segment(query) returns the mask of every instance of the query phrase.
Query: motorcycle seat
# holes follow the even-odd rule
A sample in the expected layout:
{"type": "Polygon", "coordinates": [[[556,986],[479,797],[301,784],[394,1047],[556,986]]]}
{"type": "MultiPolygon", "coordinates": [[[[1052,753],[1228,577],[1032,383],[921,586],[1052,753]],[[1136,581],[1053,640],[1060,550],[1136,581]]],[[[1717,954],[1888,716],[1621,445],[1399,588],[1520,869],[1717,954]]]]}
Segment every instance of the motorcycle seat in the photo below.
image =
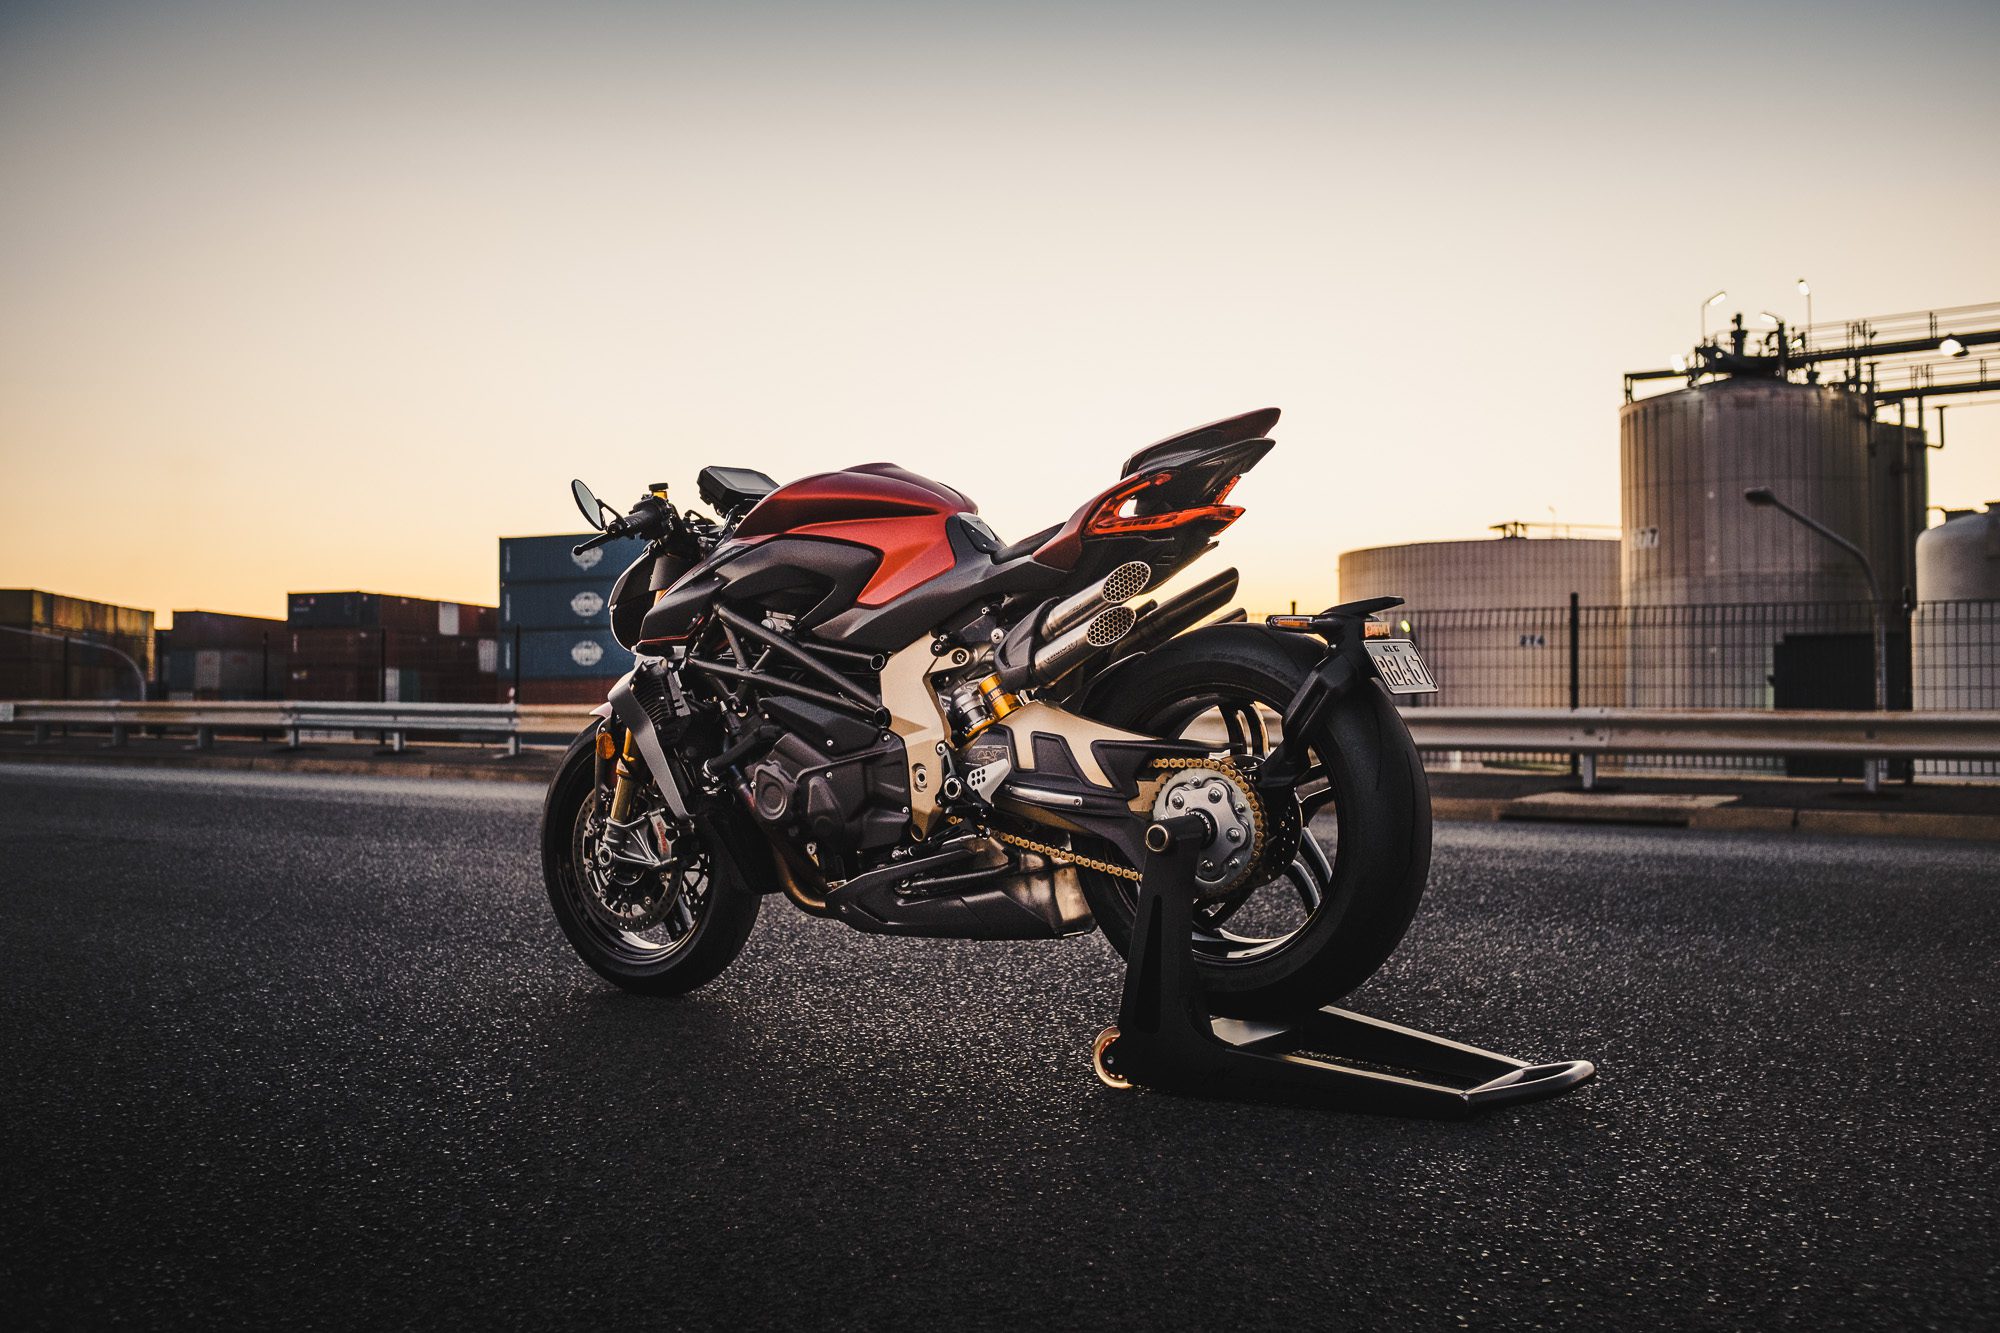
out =
{"type": "Polygon", "coordinates": [[[1037,551],[1061,530],[1062,525],[1057,523],[1002,548],[993,555],[994,564],[1005,564],[1037,551]]]}

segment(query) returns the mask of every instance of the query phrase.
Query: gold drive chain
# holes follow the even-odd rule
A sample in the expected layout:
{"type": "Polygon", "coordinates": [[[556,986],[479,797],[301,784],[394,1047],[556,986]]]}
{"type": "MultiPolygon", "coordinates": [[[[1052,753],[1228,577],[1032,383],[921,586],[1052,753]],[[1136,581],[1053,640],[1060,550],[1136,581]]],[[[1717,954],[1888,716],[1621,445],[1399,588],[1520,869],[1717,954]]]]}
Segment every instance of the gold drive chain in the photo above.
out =
{"type": "MultiPolygon", "coordinates": [[[[1083,855],[1071,850],[997,830],[989,830],[989,835],[999,841],[1044,855],[1080,868],[1094,870],[1134,882],[1143,879],[1140,871],[1110,861],[1083,855]]],[[[1168,770],[1196,768],[1222,769],[1235,779],[1251,805],[1260,839],[1268,833],[1261,801],[1254,786],[1231,759],[1162,758],[1150,761],[1151,768],[1168,770]]]]}

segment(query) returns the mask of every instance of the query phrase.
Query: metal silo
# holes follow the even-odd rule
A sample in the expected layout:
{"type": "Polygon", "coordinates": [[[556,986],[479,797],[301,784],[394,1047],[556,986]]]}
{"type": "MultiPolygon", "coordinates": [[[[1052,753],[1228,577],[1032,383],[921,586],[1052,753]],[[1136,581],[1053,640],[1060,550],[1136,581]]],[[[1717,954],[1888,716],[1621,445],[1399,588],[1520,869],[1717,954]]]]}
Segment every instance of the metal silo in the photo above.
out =
{"type": "Polygon", "coordinates": [[[1949,514],[1946,522],[1921,534],[1916,544],[1916,587],[1919,600],[1912,626],[1914,642],[1914,707],[1921,709],[1991,709],[2000,706],[2000,502],[1991,502],[1984,513],[1960,510],[1949,514]]]}
{"type": "Polygon", "coordinates": [[[1839,387],[1756,377],[1729,379],[1627,404],[1621,411],[1622,585],[1629,630],[1628,704],[1655,707],[1768,707],[1777,645],[1790,632],[1844,637],[1870,632],[1866,581],[1851,557],[1798,523],[1743,501],[1745,489],[1767,485],[1788,503],[1865,548],[1896,550],[1894,514],[1910,512],[1901,491],[1908,472],[1890,470],[1890,455],[1908,452],[1895,427],[1877,428],[1867,399],[1839,387]]]}
{"type": "Polygon", "coordinates": [[[1915,546],[1928,521],[1928,447],[1923,429],[1879,420],[1873,424],[1869,450],[1870,525],[1866,539],[1861,542],[1875,566],[1883,598],[1900,605],[1917,585],[1915,546]]]}
{"type": "Polygon", "coordinates": [[[1614,704],[1622,677],[1621,640],[1617,632],[1618,542],[1608,539],[1502,537],[1498,539],[1414,543],[1344,552],[1339,558],[1339,593],[1343,601],[1384,594],[1402,596],[1407,604],[1386,617],[1408,625],[1441,685],[1435,703],[1458,706],[1560,707],[1569,705],[1569,598],[1575,592],[1582,607],[1595,608],[1586,619],[1587,649],[1579,658],[1581,703],[1614,704]]]}

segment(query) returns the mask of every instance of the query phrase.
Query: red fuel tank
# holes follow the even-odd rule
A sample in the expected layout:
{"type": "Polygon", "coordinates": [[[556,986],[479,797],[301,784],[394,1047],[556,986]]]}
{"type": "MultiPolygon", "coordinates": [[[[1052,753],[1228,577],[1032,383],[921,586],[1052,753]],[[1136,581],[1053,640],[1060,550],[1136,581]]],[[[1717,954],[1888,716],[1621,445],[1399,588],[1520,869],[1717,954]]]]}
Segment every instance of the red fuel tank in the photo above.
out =
{"type": "Polygon", "coordinates": [[[975,502],[956,490],[891,464],[877,463],[807,477],[779,488],[762,499],[741,522],[733,535],[748,539],[786,534],[815,536],[867,546],[882,553],[882,562],[857,599],[860,605],[880,606],[954,567],[954,555],[944,526],[953,513],[977,513],[975,502]]]}

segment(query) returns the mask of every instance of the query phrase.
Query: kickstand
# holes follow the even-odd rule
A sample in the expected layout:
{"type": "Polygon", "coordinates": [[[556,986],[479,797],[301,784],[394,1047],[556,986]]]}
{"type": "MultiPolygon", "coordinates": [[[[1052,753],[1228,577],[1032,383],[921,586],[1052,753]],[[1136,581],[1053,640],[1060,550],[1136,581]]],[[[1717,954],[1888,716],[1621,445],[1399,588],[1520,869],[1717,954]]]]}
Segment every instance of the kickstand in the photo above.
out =
{"type": "Polygon", "coordinates": [[[1202,998],[1190,945],[1196,864],[1210,830],[1202,816],[1192,815],[1156,823],[1147,832],[1148,847],[1118,1024],[1098,1036],[1094,1056],[1099,1077],[1111,1087],[1141,1086],[1182,1095],[1444,1119],[1466,1118],[1479,1109],[1545,1099],[1570,1091],[1596,1074],[1588,1060],[1533,1064],[1334,1007],[1325,1007],[1286,1022],[1245,1021],[1211,1016],[1202,998]],[[1411,1076],[1332,1061],[1357,1061],[1409,1072],[1411,1076]]]}

